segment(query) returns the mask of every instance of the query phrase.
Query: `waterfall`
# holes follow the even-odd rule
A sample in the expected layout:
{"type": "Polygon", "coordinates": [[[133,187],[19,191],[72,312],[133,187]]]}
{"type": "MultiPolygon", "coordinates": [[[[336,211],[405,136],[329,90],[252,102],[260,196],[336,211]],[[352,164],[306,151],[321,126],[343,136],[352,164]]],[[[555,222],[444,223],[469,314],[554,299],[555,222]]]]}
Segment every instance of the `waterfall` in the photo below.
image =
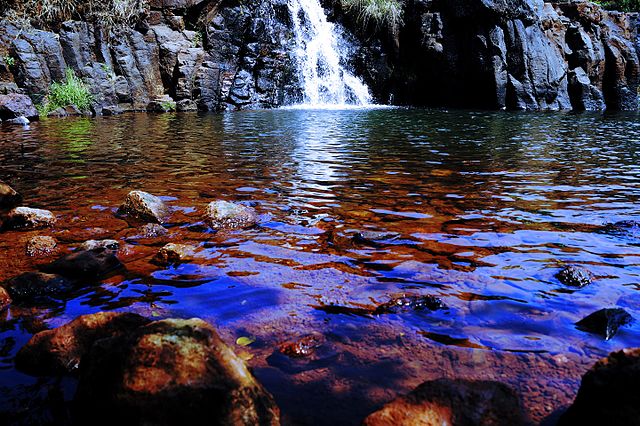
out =
{"type": "Polygon", "coordinates": [[[328,21],[319,0],[288,0],[288,5],[292,20],[296,46],[294,54],[297,64],[299,76],[304,92],[304,103],[310,106],[343,105],[368,105],[371,100],[368,88],[363,81],[345,69],[346,56],[345,41],[338,35],[334,24],[328,21]]]}

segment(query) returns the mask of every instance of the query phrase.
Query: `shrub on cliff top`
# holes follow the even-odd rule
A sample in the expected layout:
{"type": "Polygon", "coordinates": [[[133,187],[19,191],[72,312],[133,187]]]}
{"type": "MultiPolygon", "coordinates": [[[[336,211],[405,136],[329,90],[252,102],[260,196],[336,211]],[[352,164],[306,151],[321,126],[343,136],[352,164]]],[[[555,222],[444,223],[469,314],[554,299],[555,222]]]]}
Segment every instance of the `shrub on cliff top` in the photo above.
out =
{"type": "Polygon", "coordinates": [[[595,1],[604,8],[608,10],[614,10],[626,12],[636,12],[640,11],[640,0],[604,0],[600,1],[595,1]]]}
{"type": "Polygon", "coordinates": [[[72,105],[75,105],[80,111],[89,111],[93,98],[87,86],[81,79],[77,77],[72,69],[66,69],[66,81],[62,82],[53,82],[50,88],[49,93],[45,98],[43,102],[38,108],[40,115],[45,116],[52,111],[72,105]]]}
{"type": "Polygon", "coordinates": [[[402,24],[402,4],[400,0],[340,0],[342,7],[349,13],[355,15],[362,25],[367,25],[372,22],[376,27],[385,27],[390,30],[395,35],[402,24]]]}

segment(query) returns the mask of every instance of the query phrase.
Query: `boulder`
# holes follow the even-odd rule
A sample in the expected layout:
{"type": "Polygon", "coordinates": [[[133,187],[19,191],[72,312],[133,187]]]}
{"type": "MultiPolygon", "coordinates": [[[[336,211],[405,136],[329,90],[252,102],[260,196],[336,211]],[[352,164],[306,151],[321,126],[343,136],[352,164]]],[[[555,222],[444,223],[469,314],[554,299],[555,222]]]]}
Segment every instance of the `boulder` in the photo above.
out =
{"type": "Polygon", "coordinates": [[[581,288],[591,283],[593,279],[591,272],[584,268],[579,266],[569,265],[564,268],[554,276],[563,284],[568,286],[581,288]]]}
{"type": "Polygon", "coordinates": [[[39,229],[53,226],[56,222],[56,218],[50,211],[46,210],[24,207],[16,207],[8,213],[6,219],[3,224],[3,230],[28,230],[39,229]]]}
{"type": "Polygon", "coordinates": [[[138,219],[156,223],[164,223],[169,215],[169,209],[159,197],[153,195],[142,191],[134,190],[129,193],[124,202],[117,212],[122,215],[128,215],[138,219]]]}
{"type": "Polygon", "coordinates": [[[9,120],[21,117],[25,117],[29,119],[36,119],[40,116],[33,103],[29,97],[25,95],[14,93],[6,94],[0,95],[0,120],[9,120]]]}
{"type": "Polygon", "coordinates": [[[150,321],[143,317],[133,313],[100,312],[95,314],[84,315],[56,329],[43,331],[34,335],[25,346],[20,349],[16,356],[16,365],[19,370],[32,375],[51,375],[71,373],[77,370],[82,358],[97,340],[109,337],[119,336],[130,332],[150,321]]]}
{"type": "Polygon", "coordinates": [[[70,278],[83,280],[98,279],[103,277],[109,273],[122,268],[122,264],[116,256],[113,250],[98,248],[98,249],[78,251],[63,257],[46,266],[42,267],[43,272],[54,273],[70,278]]]}
{"type": "Polygon", "coordinates": [[[0,209],[7,209],[12,208],[18,205],[22,202],[22,196],[18,193],[12,188],[4,182],[0,181],[0,209]]]}
{"type": "Polygon", "coordinates": [[[428,426],[445,425],[466,426],[489,425],[508,425],[513,426],[529,424],[523,412],[520,400],[513,390],[501,383],[488,381],[476,381],[440,379],[423,383],[407,395],[398,398],[367,417],[362,424],[366,426],[428,426]]]}
{"type": "Polygon", "coordinates": [[[141,236],[144,238],[157,238],[168,235],[168,230],[161,225],[154,223],[148,223],[141,228],[141,236]]]}
{"type": "Polygon", "coordinates": [[[215,230],[225,229],[246,228],[255,225],[259,219],[254,209],[240,204],[219,200],[210,203],[207,207],[205,214],[204,219],[208,226],[215,230]]]}
{"type": "Polygon", "coordinates": [[[192,260],[195,254],[195,248],[189,245],[169,243],[160,249],[153,259],[153,262],[162,265],[175,264],[192,260]]]}
{"type": "Polygon", "coordinates": [[[92,422],[98,412],[106,425],[116,423],[166,425],[184,424],[197,425],[211,424],[228,425],[279,425],[279,411],[271,395],[256,381],[243,362],[220,338],[214,328],[202,320],[196,319],[184,320],[170,319],[150,323],[124,335],[97,341],[82,361],[76,399],[80,421],[92,422]]]}
{"type": "Polygon", "coordinates": [[[583,377],[578,393],[574,402],[558,421],[558,426],[591,425],[640,425],[640,391],[637,386],[640,381],[640,348],[634,348],[611,353],[608,357],[597,362],[583,377]]]}
{"type": "Polygon", "coordinates": [[[623,309],[619,308],[604,308],[589,315],[576,323],[577,327],[584,331],[604,336],[606,340],[610,340],[617,332],[619,328],[632,322],[633,319],[630,314],[623,309]]]}
{"type": "Polygon", "coordinates": [[[28,240],[25,249],[26,255],[30,257],[44,257],[53,254],[57,249],[57,242],[55,238],[48,236],[35,236],[28,240]]]}
{"type": "Polygon", "coordinates": [[[13,300],[17,302],[36,303],[42,301],[47,301],[53,299],[57,299],[73,290],[76,286],[73,282],[59,275],[36,272],[27,272],[8,280],[3,285],[13,300]]]}
{"type": "Polygon", "coordinates": [[[5,288],[0,286],[0,313],[10,305],[12,301],[10,296],[8,292],[5,288]]]}
{"type": "Polygon", "coordinates": [[[118,250],[121,244],[117,240],[109,239],[103,240],[90,240],[86,241],[77,248],[82,251],[92,250],[99,249],[114,250],[118,250]]]}

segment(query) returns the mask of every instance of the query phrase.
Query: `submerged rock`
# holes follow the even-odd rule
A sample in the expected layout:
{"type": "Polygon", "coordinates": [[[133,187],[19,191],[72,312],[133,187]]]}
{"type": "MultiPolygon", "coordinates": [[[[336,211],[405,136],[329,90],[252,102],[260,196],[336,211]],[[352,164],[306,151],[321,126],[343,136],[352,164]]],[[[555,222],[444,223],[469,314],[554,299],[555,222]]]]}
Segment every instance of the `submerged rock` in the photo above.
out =
{"type": "Polygon", "coordinates": [[[387,302],[377,306],[373,313],[376,314],[400,313],[415,310],[432,310],[446,309],[447,307],[441,299],[437,297],[429,295],[424,296],[418,295],[403,295],[405,296],[395,297],[387,302]]]}
{"type": "Polygon", "coordinates": [[[100,278],[109,273],[123,267],[123,266],[112,250],[100,249],[78,251],[63,257],[50,264],[43,267],[42,270],[46,272],[55,273],[68,277],[76,279],[95,279],[100,278]]]}
{"type": "Polygon", "coordinates": [[[640,237],[640,222],[632,220],[626,220],[605,225],[602,229],[602,232],[607,234],[619,236],[640,237]]]}
{"type": "Polygon", "coordinates": [[[144,238],[156,238],[166,236],[169,232],[166,228],[161,225],[154,223],[148,223],[141,228],[141,236],[144,238]]]}
{"type": "Polygon", "coordinates": [[[204,321],[197,319],[184,320],[170,319],[151,323],[125,335],[97,341],[89,352],[82,360],[80,379],[76,397],[80,420],[92,421],[98,412],[106,423],[170,425],[180,424],[263,425],[279,425],[279,411],[272,397],[255,379],[244,364],[220,338],[214,328],[204,321]]]}
{"type": "Polygon", "coordinates": [[[209,203],[206,210],[204,219],[208,226],[214,229],[225,229],[246,228],[255,225],[258,220],[257,214],[253,208],[239,204],[220,200],[209,203]]]}
{"type": "Polygon", "coordinates": [[[37,302],[42,300],[55,299],[71,291],[75,288],[75,284],[71,281],[59,275],[36,272],[27,272],[8,280],[3,285],[10,295],[13,300],[17,302],[37,302]]]}
{"type": "Polygon", "coordinates": [[[387,242],[390,242],[399,238],[400,234],[395,232],[388,232],[366,231],[367,230],[358,232],[353,235],[353,240],[358,243],[363,244],[371,244],[376,245],[387,242]]]}
{"type": "Polygon", "coordinates": [[[12,93],[10,94],[4,94],[0,95],[0,120],[5,120],[9,121],[13,119],[19,118],[38,119],[39,114],[32,101],[28,96],[22,94],[12,93]]]}
{"type": "Polygon", "coordinates": [[[580,266],[568,265],[554,276],[562,283],[568,286],[581,288],[585,286],[590,284],[593,280],[593,276],[590,271],[580,266]]]}
{"type": "Polygon", "coordinates": [[[57,242],[55,238],[48,236],[34,236],[27,242],[25,250],[28,257],[42,257],[50,255],[57,251],[57,242]]]}
{"type": "Polygon", "coordinates": [[[607,425],[640,425],[640,391],[638,387],[640,380],[640,348],[634,348],[611,353],[608,357],[597,362],[583,377],[578,393],[574,402],[558,421],[558,426],[607,425]]]}
{"type": "Polygon", "coordinates": [[[22,196],[18,193],[12,188],[4,182],[0,181],[0,209],[7,209],[12,208],[18,205],[22,202],[22,196]]]}
{"type": "Polygon", "coordinates": [[[192,260],[195,254],[195,248],[189,245],[169,243],[160,249],[153,259],[154,262],[163,265],[173,264],[192,260]]]}
{"type": "Polygon", "coordinates": [[[12,301],[10,296],[8,292],[5,288],[0,286],[0,313],[10,305],[12,301]]]}
{"type": "Polygon", "coordinates": [[[48,210],[39,209],[24,207],[16,207],[7,214],[7,217],[3,224],[3,229],[8,230],[28,230],[39,229],[53,226],[55,224],[56,220],[55,216],[48,210]]]}
{"type": "Polygon", "coordinates": [[[407,395],[398,398],[367,417],[362,424],[366,426],[393,426],[397,425],[410,426],[445,425],[466,426],[489,425],[508,425],[513,426],[530,424],[525,417],[519,397],[513,390],[504,384],[496,382],[440,379],[423,383],[407,395]]]}
{"type": "Polygon", "coordinates": [[[110,250],[118,250],[120,246],[119,241],[111,239],[106,239],[104,240],[90,240],[86,241],[79,246],[78,249],[86,251],[87,250],[103,249],[110,250]]]}
{"type": "Polygon", "coordinates": [[[79,366],[81,358],[87,353],[96,340],[123,335],[151,321],[139,315],[130,313],[104,312],[94,314],[84,315],[56,329],[43,331],[35,334],[23,348],[16,354],[16,365],[19,370],[32,375],[50,375],[70,373],[75,371],[79,366]]]}
{"type": "Polygon", "coordinates": [[[324,336],[317,334],[311,334],[309,335],[303,336],[297,339],[285,342],[280,344],[278,349],[283,354],[293,358],[299,358],[309,356],[324,343],[324,336]]]}
{"type": "Polygon", "coordinates": [[[619,308],[606,308],[595,312],[589,315],[578,322],[576,324],[579,329],[592,333],[604,336],[606,340],[610,340],[617,332],[619,328],[632,322],[633,319],[630,314],[623,309],[619,308]]]}
{"type": "Polygon", "coordinates": [[[127,196],[124,203],[120,207],[117,214],[126,215],[142,220],[158,223],[164,223],[167,219],[169,215],[169,209],[160,198],[146,192],[136,190],[130,192],[127,196]]]}

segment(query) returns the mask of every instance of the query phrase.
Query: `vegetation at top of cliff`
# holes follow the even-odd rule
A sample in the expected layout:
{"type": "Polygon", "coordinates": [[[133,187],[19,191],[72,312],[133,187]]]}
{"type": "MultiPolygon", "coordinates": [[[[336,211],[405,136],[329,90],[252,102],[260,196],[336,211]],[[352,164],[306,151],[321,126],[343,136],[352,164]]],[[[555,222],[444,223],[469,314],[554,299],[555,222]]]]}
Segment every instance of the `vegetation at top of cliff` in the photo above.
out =
{"type": "Polygon", "coordinates": [[[340,0],[340,3],[347,13],[354,15],[359,22],[365,26],[373,23],[377,28],[384,27],[390,30],[393,34],[397,34],[399,28],[402,24],[403,20],[403,3],[399,0],[340,0]]]}
{"type": "Polygon", "coordinates": [[[93,99],[88,87],[81,79],[77,77],[72,69],[66,69],[66,81],[62,82],[53,82],[48,92],[41,105],[38,106],[38,111],[41,116],[45,116],[56,109],[74,105],[81,111],[89,111],[92,103],[93,99]]]}
{"type": "Polygon", "coordinates": [[[2,6],[7,11],[13,11],[13,16],[18,20],[29,22],[42,27],[48,27],[65,21],[74,19],[98,22],[108,28],[132,24],[147,14],[149,7],[148,0],[10,0],[2,6]]]}
{"type": "Polygon", "coordinates": [[[596,3],[600,5],[604,8],[608,10],[615,10],[625,12],[636,12],[640,11],[640,0],[603,0],[601,1],[596,1],[596,3]]]}

